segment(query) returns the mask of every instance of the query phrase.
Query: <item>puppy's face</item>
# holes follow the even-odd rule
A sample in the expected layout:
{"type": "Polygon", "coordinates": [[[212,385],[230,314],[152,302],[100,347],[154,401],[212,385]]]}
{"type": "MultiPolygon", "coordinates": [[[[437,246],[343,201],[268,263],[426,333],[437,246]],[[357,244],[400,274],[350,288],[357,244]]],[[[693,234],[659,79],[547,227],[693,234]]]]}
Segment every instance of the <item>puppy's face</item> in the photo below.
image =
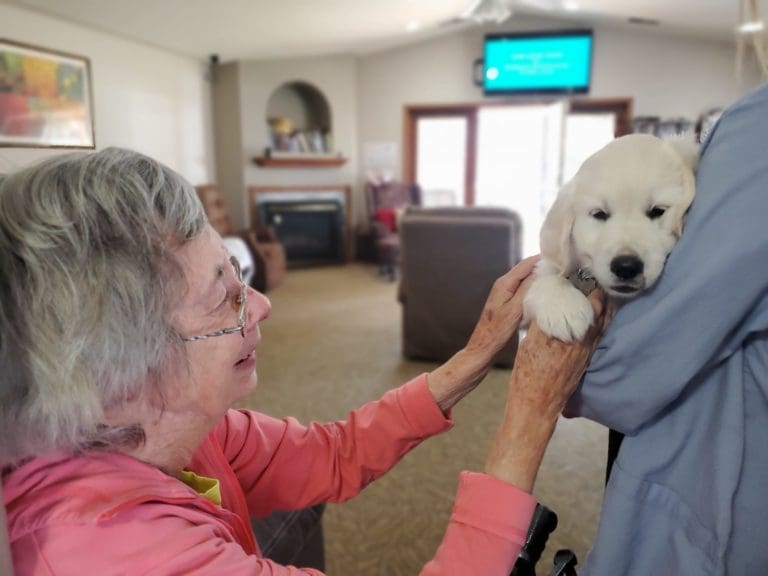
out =
{"type": "Polygon", "coordinates": [[[693,171],[669,144],[656,138],[635,136],[617,140],[586,161],[573,180],[570,203],[573,217],[570,239],[570,249],[577,266],[591,273],[609,295],[618,298],[629,298],[648,288],[658,279],[667,258],[681,232],[683,217],[693,197],[693,171]]]}

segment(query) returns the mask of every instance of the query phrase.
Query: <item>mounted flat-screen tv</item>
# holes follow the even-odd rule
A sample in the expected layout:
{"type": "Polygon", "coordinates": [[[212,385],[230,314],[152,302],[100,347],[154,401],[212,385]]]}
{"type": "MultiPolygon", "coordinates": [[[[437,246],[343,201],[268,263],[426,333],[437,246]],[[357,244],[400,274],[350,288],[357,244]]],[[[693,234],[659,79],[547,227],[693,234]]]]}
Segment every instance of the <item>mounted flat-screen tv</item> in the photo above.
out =
{"type": "Polygon", "coordinates": [[[588,93],[590,86],[593,39],[591,30],[556,31],[494,34],[485,36],[482,86],[485,95],[534,94],[555,94],[588,93]]]}

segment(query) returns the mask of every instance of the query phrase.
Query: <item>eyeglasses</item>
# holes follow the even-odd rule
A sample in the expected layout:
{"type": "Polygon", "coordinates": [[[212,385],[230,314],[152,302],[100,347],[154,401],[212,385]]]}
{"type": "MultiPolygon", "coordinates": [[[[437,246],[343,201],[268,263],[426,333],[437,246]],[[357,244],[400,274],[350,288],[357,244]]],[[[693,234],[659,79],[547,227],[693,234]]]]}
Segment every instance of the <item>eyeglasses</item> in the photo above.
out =
{"type": "Polygon", "coordinates": [[[233,309],[237,310],[238,316],[238,322],[237,326],[222,329],[201,335],[188,337],[182,337],[182,341],[196,341],[203,340],[223,335],[239,332],[244,339],[245,337],[246,319],[245,321],[246,313],[247,286],[243,278],[241,267],[237,259],[232,255],[229,260],[240,285],[240,291],[238,295],[231,300],[233,309]]]}

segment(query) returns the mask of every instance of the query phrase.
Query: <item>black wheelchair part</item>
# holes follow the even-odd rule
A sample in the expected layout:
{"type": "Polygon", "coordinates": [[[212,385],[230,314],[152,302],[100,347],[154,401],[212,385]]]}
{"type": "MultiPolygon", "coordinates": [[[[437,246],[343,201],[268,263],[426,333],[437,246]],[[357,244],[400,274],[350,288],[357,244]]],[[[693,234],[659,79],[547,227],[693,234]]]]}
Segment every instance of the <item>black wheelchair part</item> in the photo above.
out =
{"type": "MultiPolygon", "coordinates": [[[[557,515],[551,510],[540,504],[537,504],[533,517],[528,529],[525,542],[514,566],[510,576],[536,576],[535,568],[545,548],[549,536],[557,527],[557,515]]],[[[554,559],[554,565],[548,576],[576,576],[577,558],[572,551],[564,549],[556,552],[554,559]]]]}

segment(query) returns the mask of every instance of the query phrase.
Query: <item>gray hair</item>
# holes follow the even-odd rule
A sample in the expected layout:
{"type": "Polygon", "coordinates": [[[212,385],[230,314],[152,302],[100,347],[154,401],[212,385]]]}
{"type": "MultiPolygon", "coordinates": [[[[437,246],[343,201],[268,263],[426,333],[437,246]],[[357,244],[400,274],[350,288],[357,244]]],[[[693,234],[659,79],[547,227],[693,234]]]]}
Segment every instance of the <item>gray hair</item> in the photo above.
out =
{"type": "Polygon", "coordinates": [[[207,220],[193,187],[171,169],[139,153],[112,148],[95,153],[64,154],[0,179],[0,439],[0,465],[54,450],[74,451],[143,440],[143,430],[135,424],[113,429],[104,425],[104,411],[142,396],[148,383],[156,383],[166,358],[182,345],[168,318],[171,305],[178,300],[178,290],[184,288],[181,271],[171,251],[201,233],[207,220]]]}

